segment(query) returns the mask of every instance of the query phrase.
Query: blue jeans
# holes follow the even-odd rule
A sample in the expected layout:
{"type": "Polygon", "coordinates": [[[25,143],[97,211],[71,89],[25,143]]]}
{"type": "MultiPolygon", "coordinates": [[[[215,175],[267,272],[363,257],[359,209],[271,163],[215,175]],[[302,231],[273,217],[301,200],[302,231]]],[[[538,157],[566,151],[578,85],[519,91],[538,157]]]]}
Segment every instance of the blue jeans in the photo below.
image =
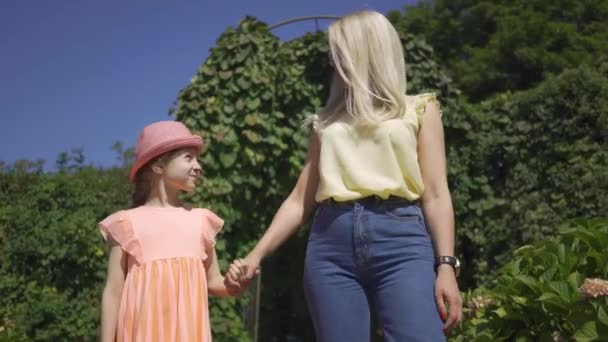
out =
{"type": "Polygon", "coordinates": [[[435,278],[433,246],[420,206],[404,199],[392,197],[386,200],[372,197],[353,202],[323,202],[316,211],[307,246],[304,274],[304,288],[309,309],[315,329],[317,342],[369,342],[371,338],[370,307],[376,307],[385,342],[445,341],[441,321],[434,297],[434,284],[435,278]]]}

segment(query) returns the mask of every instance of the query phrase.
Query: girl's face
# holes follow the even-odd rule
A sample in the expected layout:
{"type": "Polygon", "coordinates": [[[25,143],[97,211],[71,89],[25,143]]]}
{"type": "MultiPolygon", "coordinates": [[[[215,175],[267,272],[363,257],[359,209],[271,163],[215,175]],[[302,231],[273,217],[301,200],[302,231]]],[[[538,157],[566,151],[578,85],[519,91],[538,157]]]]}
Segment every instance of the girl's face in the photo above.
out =
{"type": "Polygon", "coordinates": [[[162,168],[163,170],[162,177],[167,185],[178,190],[189,192],[193,191],[201,178],[201,167],[197,159],[197,150],[192,148],[187,148],[178,151],[162,168]]]}

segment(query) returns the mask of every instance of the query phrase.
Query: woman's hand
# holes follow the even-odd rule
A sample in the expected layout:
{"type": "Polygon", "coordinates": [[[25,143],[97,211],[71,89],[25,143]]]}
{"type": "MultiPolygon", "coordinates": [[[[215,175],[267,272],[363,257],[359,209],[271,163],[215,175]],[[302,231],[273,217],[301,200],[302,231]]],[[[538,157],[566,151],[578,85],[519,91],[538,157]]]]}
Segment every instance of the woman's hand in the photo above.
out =
{"type": "Polygon", "coordinates": [[[241,284],[241,280],[244,274],[245,274],[245,270],[238,259],[233,261],[229,267],[229,269],[224,277],[224,285],[227,291],[230,296],[238,296],[243,292],[246,287],[241,284]]]}
{"type": "Polygon", "coordinates": [[[244,278],[243,276],[244,281],[248,283],[251,279],[260,273],[260,268],[261,258],[250,252],[244,259],[239,259],[245,271],[244,278]]]}
{"type": "Polygon", "coordinates": [[[232,296],[238,296],[245,290],[252,278],[259,274],[259,259],[255,259],[249,255],[244,259],[237,259],[232,262],[225,277],[224,283],[228,292],[232,296]]]}
{"type": "Polygon", "coordinates": [[[444,333],[446,334],[458,324],[462,319],[462,297],[458,287],[454,270],[451,265],[443,264],[438,266],[438,273],[435,282],[435,297],[439,312],[441,317],[444,322],[444,333]]]}

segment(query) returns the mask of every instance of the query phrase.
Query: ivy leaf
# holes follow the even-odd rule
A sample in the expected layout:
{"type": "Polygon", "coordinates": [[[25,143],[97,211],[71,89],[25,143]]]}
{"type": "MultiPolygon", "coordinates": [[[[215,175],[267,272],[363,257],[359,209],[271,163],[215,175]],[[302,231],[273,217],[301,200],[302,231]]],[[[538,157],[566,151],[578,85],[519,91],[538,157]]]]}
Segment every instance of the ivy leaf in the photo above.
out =
{"type": "Polygon", "coordinates": [[[245,91],[249,89],[250,83],[243,77],[242,77],[237,80],[237,85],[242,89],[240,90],[245,90],[245,91]]]}
{"type": "Polygon", "coordinates": [[[258,117],[255,115],[249,114],[245,116],[245,120],[244,120],[247,125],[251,126],[255,126],[258,122],[258,117]]]}
{"type": "Polygon", "coordinates": [[[245,135],[249,141],[250,141],[255,144],[256,143],[260,143],[258,142],[262,141],[262,137],[258,134],[257,133],[250,130],[245,130],[244,132],[243,130],[243,135],[245,135]]]}
{"type": "Polygon", "coordinates": [[[234,107],[232,105],[228,104],[227,104],[222,107],[224,112],[224,113],[229,114],[233,113],[234,111],[234,107]]]}
{"type": "Polygon", "coordinates": [[[254,99],[247,102],[247,108],[251,110],[255,110],[260,106],[261,102],[259,98],[254,98],[254,99]]]}
{"type": "Polygon", "coordinates": [[[223,166],[227,168],[231,167],[235,162],[237,157],[236,153],[222,153],[224,154],[220,154],[219,159],[223,166]]]}
{"type": "Polygon", "coordinates": [[[224,70],[226,71],[220,71],[219,74],[220,79],[224,80],[228,80],[232,75],[232,71],[228,70],[224,70]]]}

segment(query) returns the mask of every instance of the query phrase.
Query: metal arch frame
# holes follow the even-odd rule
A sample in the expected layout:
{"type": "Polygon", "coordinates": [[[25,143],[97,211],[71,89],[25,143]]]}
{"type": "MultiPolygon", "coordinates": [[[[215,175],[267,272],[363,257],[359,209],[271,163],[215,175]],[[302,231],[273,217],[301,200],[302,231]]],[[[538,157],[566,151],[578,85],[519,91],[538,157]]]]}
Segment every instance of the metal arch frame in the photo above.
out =
{"type": "Polygon", "coordinates": [[[298,17],[286,20],[283,21],[273,25],[271,25],[267,28],[270,30],[282,26],[296,22],[304,21],[309,20],[315,20],[316,29],[318,30],[318,20],[321,19],[328,20],[335,19],[333,20],[340,19],[340,17],[338,16],[323,15],[319,16],[310,16],[298,17]]]}

